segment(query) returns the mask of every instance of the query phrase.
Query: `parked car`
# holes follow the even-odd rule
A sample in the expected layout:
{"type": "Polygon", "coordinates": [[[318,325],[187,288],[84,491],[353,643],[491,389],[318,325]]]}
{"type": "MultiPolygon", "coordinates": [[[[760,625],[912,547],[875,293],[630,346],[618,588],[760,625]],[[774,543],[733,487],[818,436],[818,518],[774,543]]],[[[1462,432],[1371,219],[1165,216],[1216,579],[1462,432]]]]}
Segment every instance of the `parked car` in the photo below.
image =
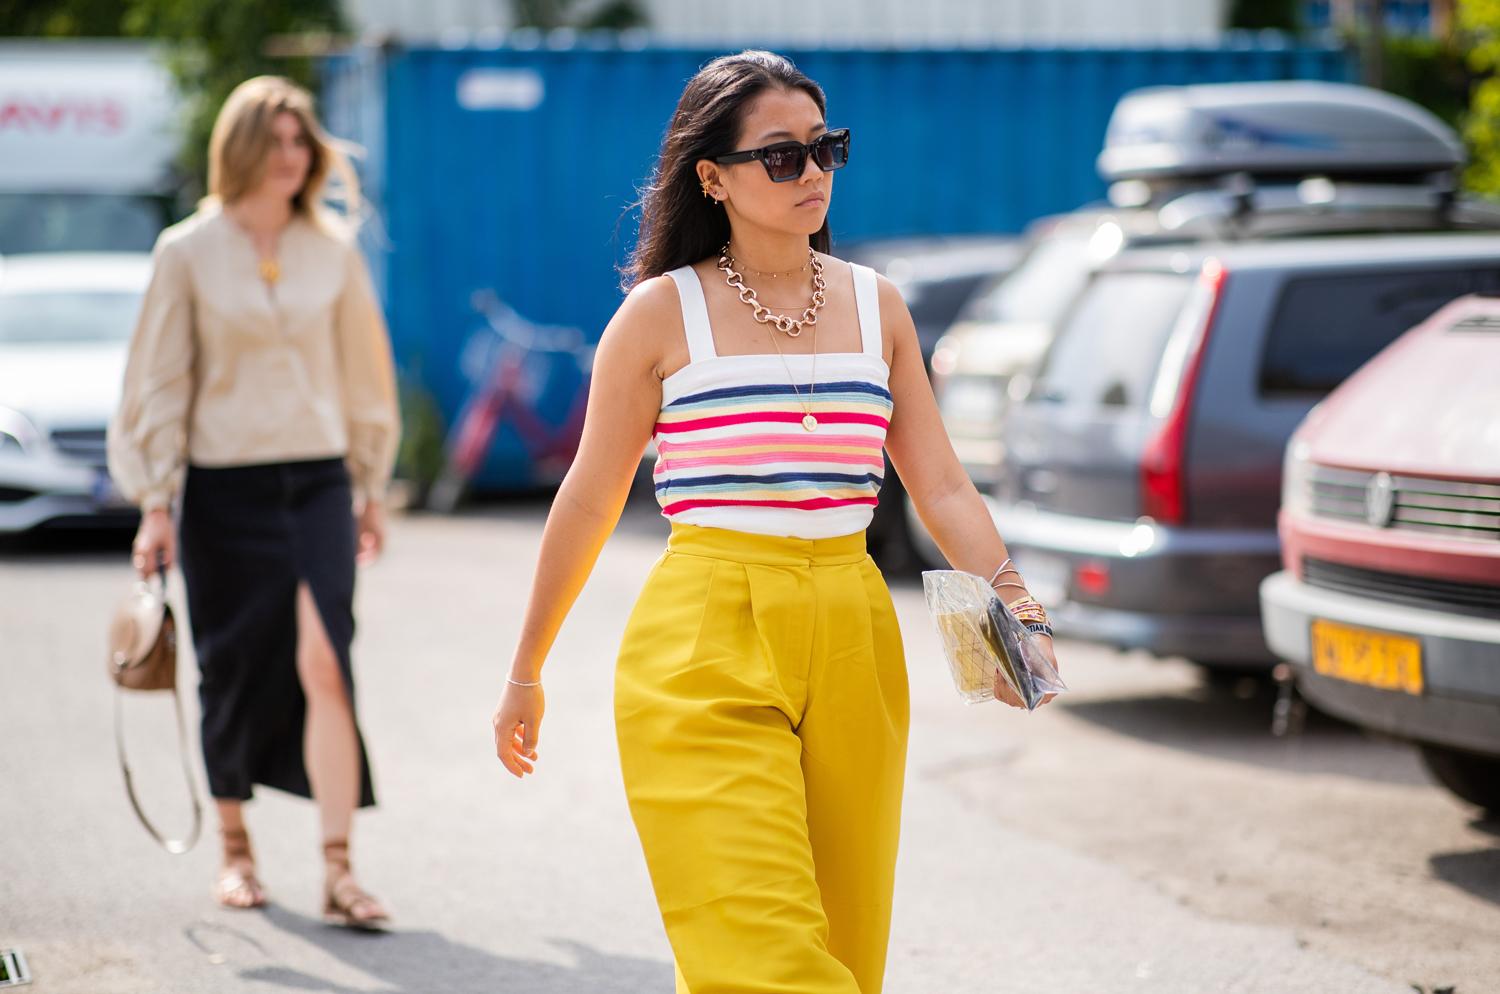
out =
{"type": "Polygon", "coordinates": [[[1432,774],[1456,794],[1500,815],[1500,404],[1500,280],[1490,271],[1481,290],[1491,296],[1467,296],[1451,304],[1389,346],[1313,409],[1288,443],[1279,521],[1283,568],[1259,586],[1266,640],[1276,655],[1293,663],[1300,691],[1319,708],[1363,726],[1417,742],[1432,774]]]}
{"type": "Polygon", "coordinates": [[[105,430],[119,400],[129,340],[150,275],[151,261],[148,253],[43,253],[0,257],[0,532],[16,532],[39,526],[133,526],[138,515],[111,484],[106,468],[105,430]]]}
{"type": "MultiPolygon", "coordinates": [[[[1446,126],[1398,106],[1386,123],[1403,141],[1388,142],[1391,173],[1371,177],[1298,173],[1338,146],[1342,126],[1372,154],[1380,150],[1371,133],[1389,96],[1370,102],[1359,88],[1323,86],[1291,92],[1304,121],[1319,110],[1327,139],[1286,149],[1269,140],[1227,156],[1221,141],[1208,166],[1239,169],[1213,186],[1175,187],[1161,205],[1140,172],[1119,180],[1147,186],[1148,206],[1118,213],[1087,211],[1097,239],[1114,223],[1107,259],[1098,247],[1082,292],[1071,302],[1037,365],[1005,377],[1006,405],[997,432],[999,462],[988,490],[995,518],[1029,584],[1048,608],[1060,633],[1228,668],[1264,668],[1276,662],[1260,630],[1258,584],[1280,564],[1275,526],[1284,442],[1313,404],[1386,344],[1457,296],[1486,289],[1500,278],[1500,236],[1500,214],[1484,205],[1453,200],[1449,172],[1461,153],[1446,126]],[[1262,155],[1259,177],[1245,168],[1262,155]]],[[[1245,100],[1251,86],[1235,85],[1227,98],[1148,93],[1190,122],[1207,105],[1208,128],[1236,120],[1246,134],[1262,109],[1245,100]]],[[[1146,136],[1167,137],[1146,160],[1189,168],[1202,158],[1192,144],[1204,137],[1179,121],[1146,136]]],[[[909,511],[918,548],[937,561],[938,551],[909,511]]],[[[1296,115],[1283,117],[1280,134],[1290,134],[1296,115]]],[[[1168,174],[1159,184],[1197,179],[1168,174]]]]}
{"type": "Polygon", "coordinates": [[[1005,456],[1002,425],[1009,379],[1037,362],[1094,271],[1124,249],[1150,245],[1363,231],[1431,230],[1436,227],[1495,227],[1494,209],[1454,198],[1451,169],[1463,160],[1462,148],[1452,130],[1415,104],[1369,88],[1314,82],[1271,82],[1147,88],[1125,95],[1111,118],[1098,170],[1111,184],[1108,202],[1037,221],[1029,228],[1029,252],[1010,274],[983,287],[936,347],[932,365],[940,409],[959,458],[976,484],[985,489],[999,482],[1005,456]]]}
{"type": "Polygon", "coordinates": [[[936,342],[948,329],[981,286],[1013,270],[1024,253],[1024,240],[1019,236],[978,234],[877,240],[839,244],[834,251],[842,258],[876,269],[897,286],[912,317],[925,358],[930,359],[936,342]]]}
{"type": "Polygon", "coordinates": [[[1433,234],[1207,244],[1125,251],[1094,277],[1034,374],[1012,379],[1004,440],[1008,458],[991,509],[1032,591],[1048,606],[1058,633],[1232,668],[1274,663],[1260,630],[1258,583],[1280,565],[1276,523],[1285,441],[1313,404],[1383,347],[1457,296],[1500,289],[1500,235],[1433,234]]]}

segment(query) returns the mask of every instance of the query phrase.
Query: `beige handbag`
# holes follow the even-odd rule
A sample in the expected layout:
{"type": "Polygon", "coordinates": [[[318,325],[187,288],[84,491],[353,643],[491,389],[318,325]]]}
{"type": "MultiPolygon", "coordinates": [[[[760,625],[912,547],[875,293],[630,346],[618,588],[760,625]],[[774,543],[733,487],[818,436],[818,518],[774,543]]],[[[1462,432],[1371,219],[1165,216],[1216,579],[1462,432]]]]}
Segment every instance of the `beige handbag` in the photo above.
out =
{"type": "Polygon", "coordinates": [[[166,599],[166,574],[164,565],[158,563],[159,590],[153,590],[149,580],[138,581],[131,593],[118,603],[110,624],[108,672],[115,685],[115,734],[119,761],[129,799],[137,816],[151,836],[170,853],[181,854],[190,850],[199,838],[202,825],[202,806],[189,762],[186,729],[176,682],[176,627],[174,615],[166,599]],[[193,806],[194,820],[190,836],[184,840],[169,839],[159,832],[144,813],[134,791],[132,776],[126,757],[122,724],[122,698],[126,691],[171,691],[173,695],[182,765],[193,806]]]}

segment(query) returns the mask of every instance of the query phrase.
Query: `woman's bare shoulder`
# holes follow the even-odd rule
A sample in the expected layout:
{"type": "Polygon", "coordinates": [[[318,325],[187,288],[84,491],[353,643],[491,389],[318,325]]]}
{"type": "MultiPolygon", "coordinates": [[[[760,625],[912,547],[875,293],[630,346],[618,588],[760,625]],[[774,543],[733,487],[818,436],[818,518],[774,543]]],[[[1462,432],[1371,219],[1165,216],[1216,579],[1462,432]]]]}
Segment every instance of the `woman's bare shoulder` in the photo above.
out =
{"type": "Polygon", "coordinates": [[[641,281],[630,290],[605,332],[605,339],[655,367],[663,378],[687,363],[687,353],[680,301],[675,282],[669,277],[664,275],[641,281]]]}

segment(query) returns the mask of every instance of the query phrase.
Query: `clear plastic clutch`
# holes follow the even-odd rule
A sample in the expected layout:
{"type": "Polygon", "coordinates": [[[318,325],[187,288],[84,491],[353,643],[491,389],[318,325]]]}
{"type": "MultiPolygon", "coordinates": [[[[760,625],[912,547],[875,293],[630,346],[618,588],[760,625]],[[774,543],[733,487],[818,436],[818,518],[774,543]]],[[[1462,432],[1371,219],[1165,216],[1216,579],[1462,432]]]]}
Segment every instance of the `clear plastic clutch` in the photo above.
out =
{"type": "Polygon", "coordinates": [[[1047,694],[1066,691],[1066,686],[1042,650],[1037,637],[1025,628],[1002,602],[984,579],[964,571],[924,571],[923,586],[927,603],[958,693],[969,704],[993,699],[996,677],[1003,677],[1030,711],[1039,705],[1047,694]]]}

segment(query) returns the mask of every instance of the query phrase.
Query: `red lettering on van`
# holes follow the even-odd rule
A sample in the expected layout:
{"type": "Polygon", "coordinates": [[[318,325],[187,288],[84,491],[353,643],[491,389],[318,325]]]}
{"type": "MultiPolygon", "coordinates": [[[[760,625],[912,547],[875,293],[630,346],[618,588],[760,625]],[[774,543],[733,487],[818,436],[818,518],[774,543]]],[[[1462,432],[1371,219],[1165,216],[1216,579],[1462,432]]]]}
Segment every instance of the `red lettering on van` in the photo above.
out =
{"type": "Polygon", "coordinates": [[[82,134],[109,135],[118,133],[124,129],[127,116],[126,108],[118,101],[108,97],[96,99],[80,98],[65,98],[53,100],[8,96],[0,99],[0,129],[13,128],[29,132],[58,132],[70,126],[72,131],[82,134]]]}

